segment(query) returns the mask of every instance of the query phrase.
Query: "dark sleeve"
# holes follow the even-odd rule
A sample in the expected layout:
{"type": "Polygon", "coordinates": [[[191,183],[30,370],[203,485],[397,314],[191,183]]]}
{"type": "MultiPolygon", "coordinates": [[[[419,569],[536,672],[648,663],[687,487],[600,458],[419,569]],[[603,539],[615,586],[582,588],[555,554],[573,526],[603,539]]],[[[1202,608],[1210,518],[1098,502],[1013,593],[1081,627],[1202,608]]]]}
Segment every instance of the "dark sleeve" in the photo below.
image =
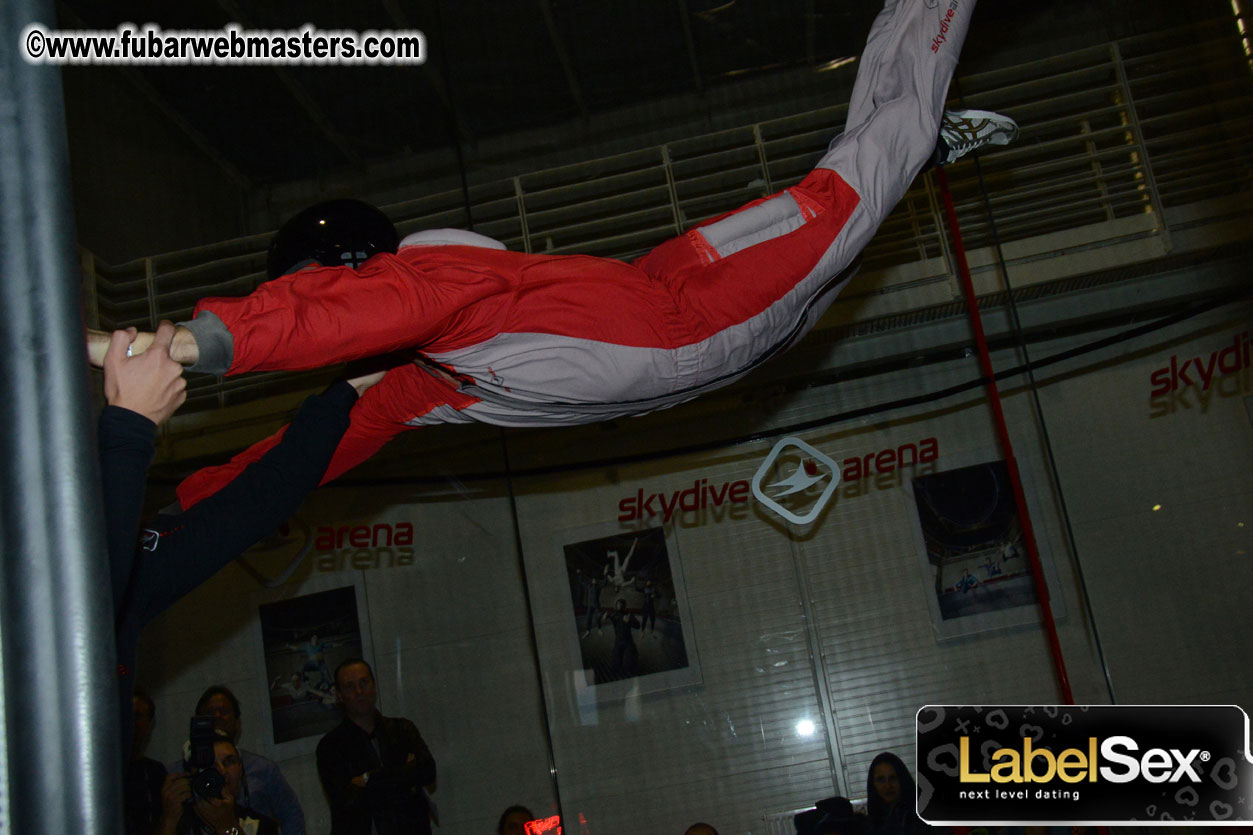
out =
{"type": "Polygon", "coordinates": [[[436,781],[436,766],[434,758],[414,723],[406,719],[401,718],[396,720],[395,731],[398,738],[399,747],[404,748],[404,756],[399,765],[381,769],[381,776],[387,785],[403,787],[423,787],[436,781]],[[411,752],[414,756],[414,761],[410,763],[403,762],[411,752]]]}
{"type": "Polygon", "coordinates": [[[318,774],[332,814],[332,827],[339,816],[350,815],[362,807],[365,796],[365,790],[352,784],[352,778],[358,775],[349,774],[349,759],[348,752],[340,750],[341,747],[333,736],[329,734],[319,742],[316,751],[316,758],[318,774]]]}
{"type": "Polygon", "coordinates": [[[433,756],[417,728],[412,722],[405,720],[411,749],[415,755],[415,762],[410,765],[415,783],[420,786],[430,785],[436,781],[436,764],[433,756]]]}
{"type": "Polygon", "coordinates": [[[110,564],[112,593],[115,610],[119,608],[132,568],[138,542],[138,531],[144,496],[147,470],[155,453],[154,438],[156,426],[151,420],[131,410],[109,405],[101,412],[98,423],[98,441],[107,545],[110,564]]]}
{"type": "Polygon", "coordinates": [[[139,610],[142,622],[147,622],[274,530],[297,510],[309,492],[317,486],[339,441],[349,424],[348,413],[358,397],[354,388],[342,380],[304,402],[279,443],[219,491],[180,514],[159,516],[153,527],[160,533],[155,549],[140,551],[142,582],[132,583],[133,600],[128,603],[139,610]]]}

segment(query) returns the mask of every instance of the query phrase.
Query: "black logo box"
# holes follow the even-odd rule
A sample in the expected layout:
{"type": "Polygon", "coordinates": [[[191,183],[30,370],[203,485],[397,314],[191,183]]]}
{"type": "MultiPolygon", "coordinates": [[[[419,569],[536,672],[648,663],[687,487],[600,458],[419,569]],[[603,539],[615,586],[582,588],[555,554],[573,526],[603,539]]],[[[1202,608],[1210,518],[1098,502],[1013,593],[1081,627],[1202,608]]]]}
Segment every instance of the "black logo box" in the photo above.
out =
{"type": "MultiPolygon", "coordinates": [[[[926,706],[917,712],[918,812],[930,824],[1111,824],[1141,822],[1204,824],[1235,824],[1253,820],[1253,764],[1248,751],[1248,718],[1238,706],[926,706]],[[967,738],[967,773],[991,775],[994,767],[1010,758],[991,759],[1000,748],[1015,751],[1021,760],[1027,738],[1033,750],[1048,750],[1053,757],[1072,747],[1087,757],[1095,740],[1098,768],[1112,769],[1116,776],[1129,773],[1132,768],[1105,753],[1141,760],[1150,749],[1162,749],[1149,757],[1149,772],[1163,782],[1151,782],[1143,773],[1126,783],[1113,782],[1098,770],[1094,783],[1086,770],[1080,782],[1064,782],[1056,774],[1047,782],[961,781],[961,737],[967,738]],[[1136,745],[1116,744],[1115,737],[1126,737],[1136,745]]],[[[1033,770],[1040,775],[1046,771],[1046,757],[1033,757],[1033,770]]],[[[1071,754],[1068,774],[1077,775],[1076,755],[1071,754]]]]}

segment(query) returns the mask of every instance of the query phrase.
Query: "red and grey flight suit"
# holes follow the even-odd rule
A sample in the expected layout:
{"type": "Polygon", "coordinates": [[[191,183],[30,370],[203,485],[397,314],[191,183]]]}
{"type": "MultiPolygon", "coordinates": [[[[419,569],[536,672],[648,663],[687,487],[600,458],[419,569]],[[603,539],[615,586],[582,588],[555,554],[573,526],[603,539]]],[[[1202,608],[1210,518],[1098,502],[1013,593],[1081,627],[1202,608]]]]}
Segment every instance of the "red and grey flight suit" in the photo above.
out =
{"type": "MultiPolygon", "coordinates": [[[[396,255],[379,254],[358,268],[315,268],[269,281],[245,298],[205,298],[190,325],[202,353],[195,370],[232,374],[263,370],[312,368],[409,348],[426,363],[399,367],[363,395],[324,479],[329,481],[369,457],[398,432],[427,424],[478,421],[507,426],[557,426],[639,414],[682,402],[739,378],[807,333],[848,280],[847,269],[933,153],[948,87],[974,4],[973,0],[890,0],[874,22],[855,82],[846,126],[808,176],[794,187],[696,227],[629,264],[607,258],[511,253],[492,240],[457,230],[429,231],[406,237],[396,255]]],[[[197,472],[178,488],[184,508],[211,494],[276,442],[277,436],[257,444],[226,465],[197,472]]]]}

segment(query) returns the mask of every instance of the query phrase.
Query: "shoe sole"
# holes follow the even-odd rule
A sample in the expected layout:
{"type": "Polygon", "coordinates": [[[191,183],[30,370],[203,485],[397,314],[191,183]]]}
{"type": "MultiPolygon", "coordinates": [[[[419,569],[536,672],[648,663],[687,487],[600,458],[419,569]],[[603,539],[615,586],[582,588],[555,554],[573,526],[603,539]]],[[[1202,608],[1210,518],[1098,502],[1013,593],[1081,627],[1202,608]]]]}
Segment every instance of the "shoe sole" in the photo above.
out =
{"type": "MultiPolygon", "coordinates": [[[[963,123],[968,123],[978,120],[983,120],[994,125],[993,133],[983,136],[975,136],[969,141],[981,141],[986,144],[1007,145],[1015,139],[1019,130],[1016,122],[1003,114],[988,111],[976,110],[949,111],[963,123]],[[1003,123],[1009,122],[1008,127],[1003,123]]],[[[968,136],[973,132],[963,127],[954,127],[955,132],[968,136]]]]}

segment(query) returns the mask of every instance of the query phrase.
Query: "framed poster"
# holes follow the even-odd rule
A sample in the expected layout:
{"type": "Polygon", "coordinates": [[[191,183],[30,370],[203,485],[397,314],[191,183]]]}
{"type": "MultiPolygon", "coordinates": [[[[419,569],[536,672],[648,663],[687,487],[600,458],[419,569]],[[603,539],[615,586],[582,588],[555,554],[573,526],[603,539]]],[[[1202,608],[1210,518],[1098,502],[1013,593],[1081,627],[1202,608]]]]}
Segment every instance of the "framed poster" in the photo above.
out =
{"type": "Polygon", "coordinates": [[[366,656],[357,597],[357,587],[350,585],[259,605],[259,617],[273,742],[277,745],[309,737],[319,738],[339,723],[342,717],[334,686],[334,671],[339,663],[350,658],[366,656]]]}
{"type": "Polygon", "coordinates": [[[566,539],[561,548],[564,581],[569,587],[566,633],[573,666],[582,672],[586,693],[598,701],[699,683],[701,679],[691,622],[672,528],[652,527],[591,535],[595,529],[584,528],[565,532],[566,539]]]}
{"type": "MultiPolygon", "coordinates": [[[[1041,619],[1021,522],[1011,487],[1007,463],[987,456],[980,461],[913,478],[910,483],[920,560],[930,588],[928,598],[935,634],[943,640],[995,629],[1039,623],[1041,619]]],[[[1048,585],[1057,589],[1056,578],[1042,543],[1038,543],[1048,585]]],[[[1066,614],[1060,594],[1049,594],[1055,618],[1066,614]]],[[[1038,520],[1040,514],[1029,498],[1028,512],[1038,520]]],[[[1034,483],[1019,462],[1024,482],[1034,483]]]]}

